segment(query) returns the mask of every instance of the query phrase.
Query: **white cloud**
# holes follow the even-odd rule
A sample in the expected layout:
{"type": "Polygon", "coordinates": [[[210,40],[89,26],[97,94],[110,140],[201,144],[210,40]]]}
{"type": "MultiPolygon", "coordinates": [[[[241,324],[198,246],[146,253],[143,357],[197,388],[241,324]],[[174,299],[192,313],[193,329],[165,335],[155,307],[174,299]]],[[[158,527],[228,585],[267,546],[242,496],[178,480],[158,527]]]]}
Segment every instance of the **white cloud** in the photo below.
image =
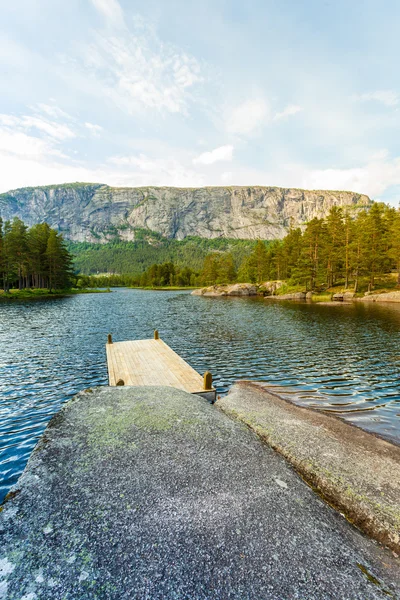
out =
{"type": "MultiPolygon", "coordinates": [[[[61,118],[67,120],[74,120],[72,116],[67,113],[54,104],[50,105],[49,104],[39,103],[36,108],[42,112],[51,117],[59,119],[61,118]]],[[[32,108],[35,110],[35,107],[32,108]]]]}
{"type": "Polygon", "coordinates": [[[212,150],[201,154],[196,158],[192,160],[193,164],[211,165],[216,162],[223,161],[231,161],[233,157],[233,153],[234,147],[231,145],[225,145],[212,150]]]}
{"type": "Polygon", "coordinates": [[[132,185],[136,186],[145,185],[174,186],[181,187],[193,187],[205,185],[203,175],[197,172],[176,157],[166,158],[154,158],[143,154],[128,156],[113,156],[107,162],[118,169],[112,173],[112,179],[123,179],[126,185],[132,185]]]}
{"type": "Polygon", "coordinates": [[[83,75],[100,86],[99,93],[111,99],[120,109],[132,114],[144,108],[175,113],[186,113],[193,86],[203,81],[200,65],[196,59],[172,45],[163,43],[151,28],[142,20],[133,21],[132,31],[124,30],[119,32],[118,36],[107,33],[97,33],[91,45],[81,46],[79,50],[83,63],[83,75]]]}
{"type": "MultiPolygon", "coordinates": [[[[44,158],[51,156],[63,156],[61,151],[48,141],[27,134],[20,131],[16,131],[8,128],[0,126],[0,154],[4,159],[4,156],[9,156],[27,158],[31,158],[39,161],[44,158]]],[[[8,174],[3,161],[1,160],[2,180],[7,179],[8,174]]]]}
{"type": "Polygon", "coordinates": [[[222,182],[226,184],[228,184],[231,182],[233,175],[234,174],[230,171],[226,171],[222,173],[220,177],[222,182]]]}
{"type": "Polygon", "coordinates": [[[301,107],[297,105],[288,105],[288,106],[284,108],[282,112],[280,112],[276,113],[273,119],[275,121],[294,115],[301,111],[302,111],[302,107],[301,107]]]}
{"type": "Polygon", "coordinates": [[[21,120],[21,125],[28,129],[35,129],[44,133],[51,137],[61,141],[75,137],[75,133],[66,125],[61,123],[53,122],[44,119],[39,117],[33,116],[24,116],[21,120]]]}
{"type": "Polygon", "coordinates": [[[259,129],[269,121],[269,108],[264,99],[259,98],[257,99],[250,99],[232,109],[228,114],[226,121],[226,130],[231,133],[236,134],[251,134],[257,129],[259,129]]]}
{"type": "Polygon", "coordinates": [[[103,129],[102,127],[96,124],[93,124],[89,122],[87,122],[83,125],[96,137],[98,137],[103,129]]]}
{"type": "Polygon", "coordinates": [[[370,92],[358,95],[354,95],[353,99],[361,101],[376,101],[381,103],[388,107],[392,107],[398,105],[400,100],[399,94],[393,91],[389,90],[377,90],[379,91],[370,92]]]}
{"type": "Polygon", "coordinates": [[[26,142],[32,143],[33,141],[16,139],[10,149],[10,138],[5,139],[0,135],[0,161],[2,168],[2,176],[0,182],[0,193],[13,189],[26,186],[34,186],[81,181],[105,183],[118,187],[153,186],[194,187],[202,186],[206,184],[203,176],[176,158],[150,158],[144,155],[128,157],[117,157],[107,162],[95,166],[75,161],[68,157],[52,154],[52,149],[42,145],[26,145],[26,142]],[[22,153],[20,141],[25,144],[26,150],[22,153]]]}
{"type": "Polygon", "coordinates": [[[304,174],[303,181],[303,186],[308,189],[323,189],[348,190],[366,194],[373,198],[378,198],[392,185],[400,185],[400,158],[396,158],[392,160],[375,160],[365,165],[359,167],[347,169],[314,169],[304,174]]]}
{"type": "Polygon", "coordinates": [[[109,22],[114,25],[120,26],[124,24],[124,19],[123,12],[118,0],[90,0],[99,13],[109,22]]]}
{"type": "Polygon", "coordinates": [[[37,115],[26,115],[19,117],[11,115],[0,114],[0,125],[23,131],[35,130],[45,134],[49,137],[59,141],[69,139],[75,137],[75,133],[67,125],[55,121],[51,121],[37,115]]]}

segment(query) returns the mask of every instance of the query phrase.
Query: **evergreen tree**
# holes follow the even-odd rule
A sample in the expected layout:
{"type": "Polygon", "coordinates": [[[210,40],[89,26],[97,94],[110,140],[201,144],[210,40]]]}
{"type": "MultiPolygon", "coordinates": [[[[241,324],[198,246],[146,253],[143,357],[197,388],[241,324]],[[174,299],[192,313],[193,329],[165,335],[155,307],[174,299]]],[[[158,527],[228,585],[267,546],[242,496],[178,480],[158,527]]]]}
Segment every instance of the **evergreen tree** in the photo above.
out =
{"type": "Polygon", "coordinates": [[[318,277],[323,266],[322,259],[324,248],[324,242],[326,238],[326,230],[324,221],[322,219],[314,218],[307,225],[301,241],[301,249],[299,259],[293,275],[294,279],[300,283],[304,283],[306,289],[311,291],[315,289],[318,277]]]}
{"type": "Polygon", "coordinates": [[[345,242],[344,229],[343,214],[341,209],[337,207],[333,207],[328,215],[326,219],[326,240],[324,249],[326,254],[325,258],[326,262],[326,269],[327,283],[328,287],[332,287],[340,273],[345,259],[343,251],[345,248],[345,242]]]}
{"type": "Polygon", "coordinates": [[[385,206],[381,203],[374,203],[368,212],[361,213],[356,223],[359,228],[361,269],[369,278],[369,289],[373,290],[376,275],[385,271],[388,259],[387,252],[387,245],[388,225],[385,213],[385,206]]]}
{"type": "Polygon", "coordinates": [[[398,274],[397,279],[397,285],[400,286],[400,209],[395,211],[392,218],[392,221],[389,228],[389,234],[391,241],[391,247],[389,251],[389,255],[393,262],[398,274]]]}
{"type": "Polygon", "coordinates": [[[208,286],[216,284],[218,277],[219,268],[218,261],[218,257],[216,253],[212,253],[205,256],[203,267],[200,276],[200,278],[202,285],[208,286]]]}
{"type": "Polygon", "coordinates": [[[218,262],[218,270],[217,283],[227,284],[235,282],[237,276],[234,263],[233,257],[231,253],[227,253],[220,256],[218,262]]]}

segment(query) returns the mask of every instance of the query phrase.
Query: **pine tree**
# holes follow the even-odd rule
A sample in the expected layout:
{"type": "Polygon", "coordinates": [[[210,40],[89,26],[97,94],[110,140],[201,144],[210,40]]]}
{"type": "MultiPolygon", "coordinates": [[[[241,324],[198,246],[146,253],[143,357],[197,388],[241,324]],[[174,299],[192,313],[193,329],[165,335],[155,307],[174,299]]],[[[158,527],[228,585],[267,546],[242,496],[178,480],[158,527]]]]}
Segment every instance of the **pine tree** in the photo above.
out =
{"type": "Polygon", "coordinates": [[[202,284],[208,286],[213,285],[216,283],[218,276],[218,257],[216,253],[211,253],[205,257],[203,268],[201,272],[200,277],[202,284]]]}
{"type": "Polygon", "coordinates": [[[398,274],[397,279],[397,285],[400,286],[400,209],[399,209],[393,213],[392,221],[389,227],[389,234],[391,242],[391,246],[388,253],[390,257],[393,261],[398,274]]]}
{"type": "Polygon", "coordinates": [[[306,290],[314,290],[323,265],[321,259],[324,249],[324,242],[326,238],[326,230],[324,221],[322,219],[314,218],[307,225],[301,241],[301,250],[299,259],[293,277],[299,282],[305,284],[306,290]]]}
{"type": "Polygon", "coordinates": [[[72,274],[71,263],[69,255],[64,245],[62,236],[53,229],[51,229],[48,238],[46,250],[46,254],[48,269],[48,287],[51,292],[54,289],[61,289],[69,285],[72,274]]]}
{"type": "Polygon", "coordinates": [[[385,263],[387,264],[388,258],[386,250],[387,246],[388,224],[385,213],[385,206],[381,203],[374,203],[368,212],[360,214],[356,224],[359,226],[361,269],[369,278],[369,290],[373,290],[376,275],[385,271],[385,263]]]}
{"type": "Polygon", "coordinates": [[[326,230],[325,255],[327,283],[328,287],[331,287],[335,284],[336,280],[339,275],[344,262],[344,255],[343,251],[345,247],[344,227],[342,210],[337,207],[333,207],[325,220],[326,226],[326,230]]]}
{"type": "Polygon", "coordinates": [[[32,285],[37,288],[43,288],[47,286],[48,276],[48,264],[46,254],[47,245],[50,233],[50,228],[47,223],[43,223],[31,227],[28,233],[28,240],[29,263],[32,276],[32,285]]]}
{"type": "Polygon", "coordinates": [[[232,283],[236,281],[237,275],[235,268],[233,257],[231,253],[224,253],[219,257],[218,264],[218,268],[217,283],[227,284],[232,283]]]}

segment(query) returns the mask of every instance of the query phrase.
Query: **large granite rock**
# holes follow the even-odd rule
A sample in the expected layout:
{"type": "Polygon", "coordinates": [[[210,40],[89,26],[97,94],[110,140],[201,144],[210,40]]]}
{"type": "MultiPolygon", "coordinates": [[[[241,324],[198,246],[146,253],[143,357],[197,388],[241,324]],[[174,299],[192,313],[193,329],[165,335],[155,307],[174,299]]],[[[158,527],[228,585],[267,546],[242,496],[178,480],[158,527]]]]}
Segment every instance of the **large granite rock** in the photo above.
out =
{"type": "Polygon", "coordinates": [[[337,293],[332,296],[332,300],[336,302],[351,302],[355,297],[355,293],[353,292],[346,291],[344,292],[337,293]]]}
{"type": "Polygon", "coordinates": [[[6,219],[18,216],[29,225],[44,221],[63,232],[66,238],[77,241],[104,242],[118,235],[121,239],[131,240],[135,239],[135,229],[144,228],[157,232],[169,238],[182,239],[190,235],[208,238],[222,237],[250,239],[272,239],[284,237],[290,224],[294,226],[301,226],[314,217],[324,217],[333,206],[343,206],[355,209],[371,204],[368,196],[351,192],[331,191],[311,191],[258,186],[238,187],[173,188],[166,187],[126,188],[113,188],[105,185],[79,183],[13,190],[0,196],[0,214],[6,219]]]}
{"type": "Polygon", "coordinates": [[[264,295],[273,295],[277,293],[279,289],[283,286],[284,282],[284,281],[279,280],[276,280],[272,281],[268,281],[261,283],[259,287],[258,288],[258,293],[264,295]]]}
{"type": "Polygon", "coordinates": [[[381,303],[391,302],[396,303],[400,302],[400,291],[396,291],[392,292],[376,294],[371,293],[367,294],[363,297],[358,299],[359,301],[366,302],[376,302],[381,303]]]}
{"type": "Polygon", "coordinates": [[[290,599],[325,600],[382,600],[398,597],[398,561],[387,551],[365,537],[325,503],[308,487],[286,462],[258,439],[244,424],[234,421],[199,397],[169,387],[104,387],[79,394],[52,420],[0,514],[0,599],[5,600],[278,600],[290,599]]]}
{"type": "Polygon", "coordinates": [[[234,296],[257,296],[257,286],[253,284],[243,283],[241,284],[219,285],[211,286],[195,290],[191,294],[195,295],[211,297],[234,296]]]}
{"type": "Polygon", "coordinates": [[[294,292],[296,293],[292,293],[270,296],[266,296],[266,299],[289,300],[298,300],[302,301],[307,299],[307,295],[306,292],[294,292]]]}
{"type": "Polygon", "coordinates": [[[396,553],[400,553],[400,447],[352,425],[330,414],[297,406],[286,399],[291,397],[290,390],[261,383],[238,382],[228,395],[218,400],[216,405],[226,412],[242,421],[252,428],[277,451],[288,459],[303,477],[331,503],[346,514],[351,521],[383,543],[389,545],[396,553]]]}

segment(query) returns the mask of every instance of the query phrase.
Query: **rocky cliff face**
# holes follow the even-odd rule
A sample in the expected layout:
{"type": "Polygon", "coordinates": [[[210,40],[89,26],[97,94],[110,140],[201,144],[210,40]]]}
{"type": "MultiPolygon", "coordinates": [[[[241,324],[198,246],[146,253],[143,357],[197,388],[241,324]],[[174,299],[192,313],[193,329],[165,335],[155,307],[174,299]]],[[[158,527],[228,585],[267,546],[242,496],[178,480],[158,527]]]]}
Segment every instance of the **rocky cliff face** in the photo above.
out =
{"type": "Polygon", "coordinates": [[[224,237],[250,239],[272,239],[284,237],[289,225],[301,226],[314,217],[324,217],[333,205],[354,208],[371,204],[368,196],[350,192],[316,191],[270,187],[257,187],[155,188],[113,188],[105,185],[81,183],[19,189],[0,195],[0,214],[5,220],[17,216],[29,225],[44,221],[63,232],[66,238],[76,241],[98,241],[105,242],[118,236],[122,239],[134,240],[136,228],[146,228],[159,233],[166,237],[180,239],[192,235],[208,238],[224,237]]]}

